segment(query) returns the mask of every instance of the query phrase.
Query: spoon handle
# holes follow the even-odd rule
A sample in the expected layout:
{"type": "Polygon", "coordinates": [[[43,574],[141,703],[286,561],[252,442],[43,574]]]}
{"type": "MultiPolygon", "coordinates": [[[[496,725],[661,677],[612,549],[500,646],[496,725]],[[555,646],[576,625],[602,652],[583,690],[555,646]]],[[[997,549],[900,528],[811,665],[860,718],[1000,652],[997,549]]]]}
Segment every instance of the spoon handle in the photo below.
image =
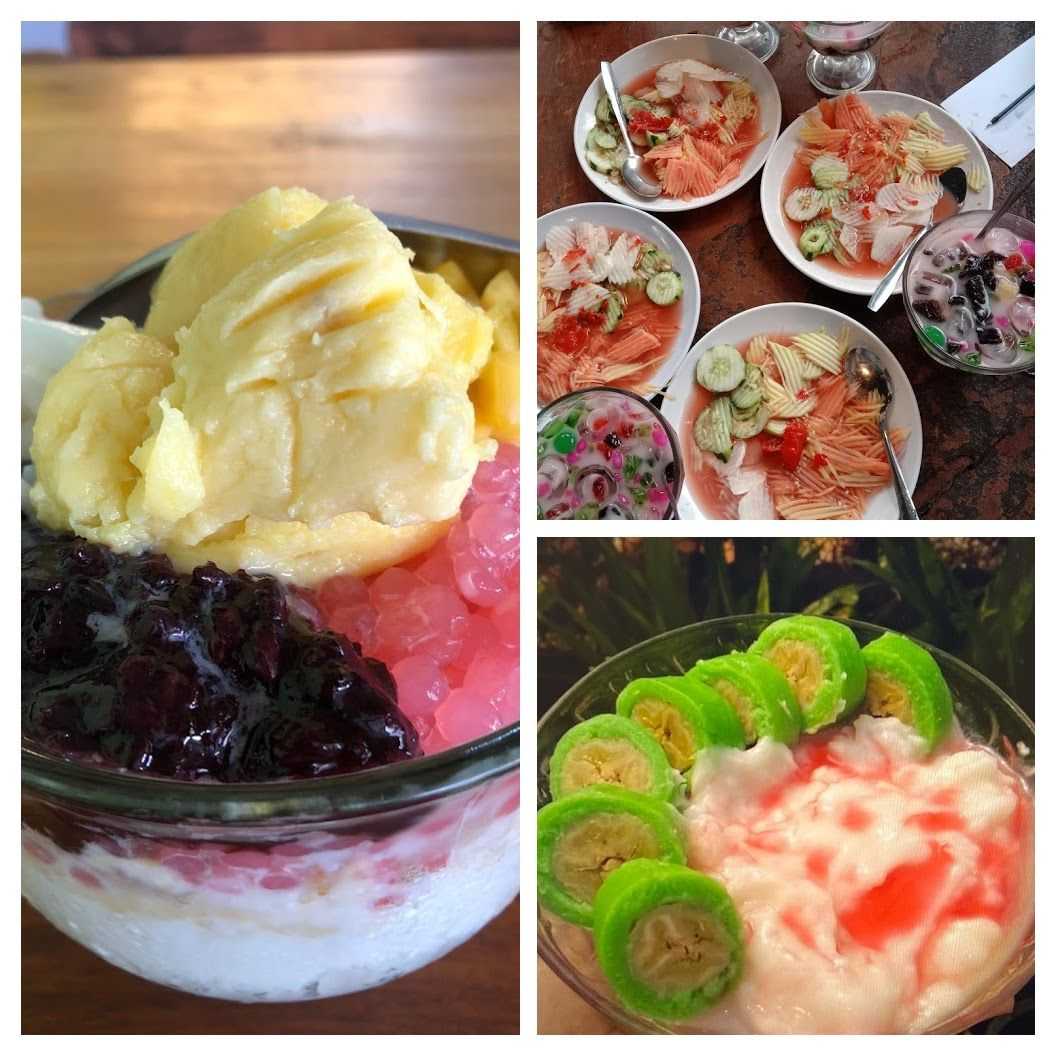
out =
{"type": "Polygon", "coordinates": [[[900,281],[905,266],[912,251],[933,225],[927,225],[911,240],[887,273],[880,279],[874,292],[868,302],[868,308],[874,312],[879,310],[886,302],[900,281]]]}
{"type": "Polygon", "coordinates": [[[892,471],[892,476],[899,509],[899,519],[914,520],[920,520],[914,505],[903,475],[887,429],[886,422],[881,421],[880,432],[892,471]]]}
{"type": "Polygon", "coordinates": [[[619,94],[614,81],[610,65],[606,60],[600,63],[602,81],[615,119],[630,157],[636,156],[635,146],[631,140],[625,121],[619,94]]]}
{"type": "Polygon", "coordinates": [[[1006,195],[993,212],[990,218],[976,237],[978,239],[983,239],[996,224],[1020,198],[1026,192],[1034,187],[1035,177],[1032,171],[1030,176],[1014,189],[1006,195]]]}

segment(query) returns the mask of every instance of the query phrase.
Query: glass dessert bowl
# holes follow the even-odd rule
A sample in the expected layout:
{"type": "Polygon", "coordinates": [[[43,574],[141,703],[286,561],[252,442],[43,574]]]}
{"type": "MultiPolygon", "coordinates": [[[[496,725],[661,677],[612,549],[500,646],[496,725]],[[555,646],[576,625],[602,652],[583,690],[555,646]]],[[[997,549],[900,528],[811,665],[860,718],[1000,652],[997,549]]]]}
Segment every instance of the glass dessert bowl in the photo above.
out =
{"type": "Polygon", "coordinates": [[[647,400],[626,390],[600,386],[568,393],[539,410],[537,418],[537,519],[677,519],[677,505],[685,474],[677,436],[669,422],[647,400]]]}
{"type": "Polygon", "coordinates": [[[508,904],[518,889],[518,728],[511,727],[446,753],[345,776],[240,785],[198,784],[110,772],[23,750],[23,894],[62,932],[117,966],[155,982],[205,996],[242,1001],[289,1001],[340,995],[376,986],[430,963],[473,935],[508,904]]]}
{"type": "MultiPolygon", "coordinates": [[[[549,803],[552,785],[551,760],[560,739],[585,720],[613,711],[613,702],[633,679],[663,677],[691,669],[697,660],[747,648],[778,617],[754,615],[713,620],[660,635],[606,661],[577,683],[548,711],[539,724],[539,804],[549,803]]],[[[621,1027],[633,1032],[666,1033],[752,1032],[754,1028],[742,1019],[722,1020],[729,993],[715,1008],[694,1019],[666,1019],[631,1011],[618,998],[598,961],[591,932],[541,907],[539,915],[539,950],[547,964],[582,998],[621,1027]]],[[[990,681],[950,655],[928,648],[952,691],[954,715],[969,743],[994,749],[1028,798],[1033,787],[1034,725],[1012,701],[990,681]]],[[[1034,944],[1032,923],[1008,929],[1008,955],[995,966],[983,966],[976,983],[960,1006],[927,1022],[924,1033],[956,1033],[1009,1008],[1015,993],[1033,974],[1034,944]]],[[[778,990],[770,1021],[773,1032],[796,1032],[795,995],[782,1007],[779,973],[762,974],[749,938],[745,971],[738,987],[750,986],[750,1002],[765,1010],[766,993],[759,980],[778,990]]],[[[847,622],[863,646],[884,634],[881,628],[856,621],[847,622]]],[[[756,776],[746,771],[729,787],[736,797],[766,790],[751,783],[756,776]]],[[[822,961],[806,961],[816,968],[814,982],[820,990],[831,981],[822,961]]],[[[859,1008],[870,1007],[881,999],[879,990],[859,994],[859,1008]]],[[[744,905],[746,935],[751,935],[757,916],[744,905]]],[[[759,900],[769,901],[768,888],[758,887],[759,900]]],[[[623,869],[618,869],[603,886],[614,885],[623,869]]],[[[760,746],[738,754],[742,762],[760,746]]],[[[1032,885],[1021,890],[1030,892],[1030,918],[1033,910],[1032,885]]],[[[874,724],[892,723],[892,719],[869,719],[874,724]]],[[[1032,871],[1033,855],[1023,869],[1032,871]]],[[[842,1033],[856,1032],[845,1024],[842,1033]]],[[[690,865],[695,854],[691,841],[690,865]]]]}
{"type": "MultiPolygon", "coordinates": [[[[23,893],[61,931],[121,968],[187,992],[240,1001],[286,1001],[338,995],[372,987],[429,963],[476,932],[511,901],[518,887],[518,497],[516,427],[505,415],[516,376],[516,349],[498,346],[517,331],[499,302],[516,304],[515,249],[510,243],[434,225],[392,221],[402,240],[418,249],[416,282],[432,290],[434,319],[471,304],[478,331],[478,364],[502,360],[477,377],[476,419],[500,439],[456,494],[453,515],[409,549],[389,547],[371,567],[357,565],[366,537],[354,531],[309,536],[308,551],[286,550],[293,563],[224,554],[183,553],[163,542],[142,549],[59,529],[23,517],[23,893]],[[337,563],[313,571],[303,558],[327,554],[337,563]]],[[[28,329],[22,423],[46,422],[34,435],[34,452],[46,449],[55,403],[52,375],[87,347],[105,357],[105,335],[58,331],[36,322],[28,329]]],[[[158,273],[175,248],[170,245],[106,284],[77,317],[90,325],[119,312],[139,322],[158,307],[158,273]]],[[[313,216],[326,205],[305,192],[271,191],[223,222],[255,222],[252,209],[301,196],[313,216]]],[[[127,322],[110,334],[125,347],[143,347],[155,366],[172,354],[127,322]]],[[[32,499],[62,494],[62,462],[42,475],[35,454],[32,499]]],[[[311,329],[288,339],[317,349],[327,339],[311,329]]],[[[54,390],[77,399],[77,366],[54,390]]],[[[449,394],[464,401],[469,374],[460,375],[449,394]]],[[[361,251],[336,223],[338,246],[361,251]]],[[[332,303],[355,295],[346,288],[333,290],[332,303]]]]}
{"type": "Polygon", "coordinates": [[[903,270],[902,287],[904,308],[921,348],[938,364],[974,374],[1003,375],[1034,369],[1035,258],[1034,253],[1035,226],[1030,220],[1007,214],[980,244],[975,237],[992,215],[991,210],[974,210],[954,215],[933,228],[916,244],[903,270]]]}
{"type": "Polygon", "coordinates": [[[871,50],[890,26],[891,22],[873,21],[832,21],[798,23],[805,38],[813,49],[807,60],[806,73],[811,84],[827,96],[862,90],[870,84],[876,75],[878,63],[871,50]]]}

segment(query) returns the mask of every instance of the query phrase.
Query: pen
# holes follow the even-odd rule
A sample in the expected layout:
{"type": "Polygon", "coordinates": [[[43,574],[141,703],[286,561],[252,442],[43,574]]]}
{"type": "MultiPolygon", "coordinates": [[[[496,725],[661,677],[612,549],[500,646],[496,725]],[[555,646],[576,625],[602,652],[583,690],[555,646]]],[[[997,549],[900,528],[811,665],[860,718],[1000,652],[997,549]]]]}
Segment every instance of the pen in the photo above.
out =
{"type": "Polygon", "coordinates": [[[1034,92],[1035,87],[1033,84],[1012,102],[991,119],[985,127],[989,128],[994,125],[1010,112],[1024,100],[1034,92]]]}

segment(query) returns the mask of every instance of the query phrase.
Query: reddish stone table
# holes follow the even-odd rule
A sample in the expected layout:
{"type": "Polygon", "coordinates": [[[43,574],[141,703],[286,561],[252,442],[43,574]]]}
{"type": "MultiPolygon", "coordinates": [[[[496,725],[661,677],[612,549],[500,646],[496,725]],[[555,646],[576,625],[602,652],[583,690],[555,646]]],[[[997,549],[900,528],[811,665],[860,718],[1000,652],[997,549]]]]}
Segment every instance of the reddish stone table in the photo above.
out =
{"type": "MultiPolygon", "coordinates": [[[[661,216],[685,243],[696,262],[703,298],[698,336],[734,313],[767,302],[811,300],[858,318],[894,351],[914,387],[924,427],[923,461],[914,500],[924,518],[1034,518],[1034,381],[1025,374],[1004,378],[977,377],[935,365],[919,349],[897,295],[877,315],[868,310],[863,299],[833,291],[812,282],[787,263],[771,241],[761,216],[758,175],[739,191],[711,208],[661,216]]],[[[605,199],[580,170],[571,145],[571,124],[582,93],[596,75],[600,58],[612,59],[640,43],[677,32],[714,33],[722,23],[540,23],[538,38],[539,142],[538,214],[580,202],[605,199]]],[[[1034,33],[1033,23],[895,23],[876,48],[880,72],[872,87],[899,91],[940,102],[1034,33]]],[[[768,64],[781,93],[784,126],[817,101],[818,95],[804,75],[809,47],[788,24],[780,23],[781,47],[768,64]]],[[[1009,167],[984,147],[993,173],[996,198],[1000,198],[1010,174],[1009,167]]],[[[1033,199],[1016,210],[1033,219],[1033,199]]]]}

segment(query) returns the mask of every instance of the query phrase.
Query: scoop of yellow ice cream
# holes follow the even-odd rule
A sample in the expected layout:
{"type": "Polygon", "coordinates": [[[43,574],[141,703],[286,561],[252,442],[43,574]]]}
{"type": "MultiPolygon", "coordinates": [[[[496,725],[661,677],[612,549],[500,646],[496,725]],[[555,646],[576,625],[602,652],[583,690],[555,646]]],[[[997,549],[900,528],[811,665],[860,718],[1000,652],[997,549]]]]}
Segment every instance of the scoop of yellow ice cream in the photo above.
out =
{"type": "Polygon", "coordinates": [[[211,223],[188,239],[170,259],[152,290],[150,311],[143,328],[145,332],[175,347],[175,333],[181,328],[191,324],[203,304],[222,289],[241,271],[269,250],[278,233],[300,226],[326,207],[326,200],[302,188],[281,189],[273,187],[255,196],[211,223]]]}
{"type": "Polygon", "coordinates": [[[37,414],[31,451],[38,479],[30,495],[41,520],[52,527],[70,529],[81,535],[129,551],[147,546],[151,538],[147,526],[129,521],[126,503],[142,476],[130,457],[150,428],[149,410],[154,399],[171,379],[173,352],[161,342],[137,331],[127,319],[113,319],[81,346],[74,358],[49,381],[37,414]]]}
{"type": "MultiPolygon", "coordinates": [[[[31,495],[42,519],[122,549],[160,548],[184,568],[211,559],[225,567],[274,572],[307,584],[339,571],[364,574],[405,559],[436,541],[456,514],[481,457],[491,457],[495,441],[478,439],[474,408],[466,389],[484,367],[492,347],[493,325],[485,312],[455,294],[440,276],[414,274],[405,248],[369,211],[346,199],[327,206],[299,225],[271,231],[269,244],[228,279],[222,273],[238,255],[231,249],[212,255],[204,238],[189,256],[172,258],[180,272],[191,259],[227,261],[198,283],[159,281],[158,288],[175,304],[187,293],[182,312],[214,282],[223,283],[175,333],[177,352],[122,320],[109,323],[51,383],[37,418],[33,452],[39,480],[31,495]],[[88,376],[100,342],[121,340],[113,353],[117,395],[103,395],[88,376]],[[123,420],[88,462],[70,463],[67,452],[91,445],[118,412],[114,399],[130,405],[123,420]],[[131,346],[136,347],[135,375],[121,375],[131,346]]],[[[212,232],[222,248],[234,226],[219,223],[212,232]]]]}

